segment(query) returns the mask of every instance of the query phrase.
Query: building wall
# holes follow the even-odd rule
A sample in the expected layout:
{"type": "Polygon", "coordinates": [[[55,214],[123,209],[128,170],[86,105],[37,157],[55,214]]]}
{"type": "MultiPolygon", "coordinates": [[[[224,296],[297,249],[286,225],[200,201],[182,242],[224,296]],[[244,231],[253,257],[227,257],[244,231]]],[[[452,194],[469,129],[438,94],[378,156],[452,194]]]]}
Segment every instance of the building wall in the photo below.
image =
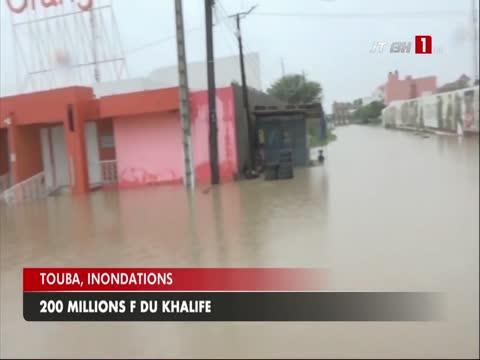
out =
{"type": "Polygon", "coordinates": [[[479,86],[465,89],[422,97],[410,100],[393,102],[384,109],[382,115],[384,125],[390,127],[423,127],[454,132],[459,130],[467,132],[479,132],[479,86]]]}
{"type": "Polygon", "coordinates": [[[151,114],[117,118],[112,119],[115,135],[115,144],[117,159],[117,167],[119,186],[124,187],[155,184],[182,182],[183,173],[183,156],[181,140],[181,130],[178,112],[160,114],[151,114]]]}
{"type": "MultiPolygon", "coordinates": [[[[220,174],[221,180],[224,182],[232,181],[238,174],[238,165],[236,141],[235,106],[234,92],[232,87],[217,89],[216,96],[218,127],[218,150],[220,174]]],[[[210,172],[209,149],[209,135],[208,91],[193,92],[190,97],[191,107],[191,114],[193,121],[192,138],[193,142],[195,170],[197,180],[202,183],[210,182],[211,178],[210,172]]]]}
{"type": "MultiPolygon", "coordinates": [[[[215,77],[217,89],[230,86],[234,82],[241,83],[240,63],[238,56],[215,58],[215,77]]],[[[189,86],[192,91],[205,90],[208,88],[208,84],[206,74],[207,63],[202,61],[200,62],[192,62],[187,65],[189,78],[189,86]]],[[[244,56],[246,76],[250,87],[262,90],[262,84],[260,62],[260,58],[258,53],[249,53],[244,56]]],[[[149,79],[154,82],[162,84],[162,87],[175,86],[179,86],[177,65],[154,70],[151,74],[149,79]]]]}
{"type": "Polygon", "coordinates": [[[38,126],[31,125],[29,126],[20,126],[16,127],[15,132],[16,153],[15,154],[16,170],[15,179],[16,183],[23,181],[43,171],[42,150],[41,144],[40,129],[38,126]]]}
{"type": "Polygon", "coordinates": [[[385,85],[385,104],[389,105],[392,101],[412,99],[420,96],[426,92],[435,92],[437,88],[437,81],[435,76],[424,77],[420,78],[413,78],[408,76],[403,80],[399,78],[399,72],[389,73],[387,82],[385,85]]]}
{"type": "Polygon", "coordinates": [[[7,129],[0,129],[0,176],[6,174],[9,170],[9,165],[8,146],[8,141],[7,143],[8,134],[7,129]]]}
{"type": "MultiPolygon", "coordinates": [[[[149,76],[94,84],[94,92],[97,97],[109,96],[111,95],[154,90],[172,87],[178,87],[179,82],[177,65],[155,69],[149,76]]],[[[217,88],[229,87],[233,82],[241,83],[240,65],[238,56],[215,58],[215,75],[217,88]]],[[[258,53],[249,53],[244,56],[246,74],[249,86],[253,88],[261,90],[263,86],[262,85],[260,61],[260,57],[258,53]]],[[[206,74],[206,70],[207,66],[205,62],[192,62],[188,64],[189,88],[193,91],[199,91],[208,89],[208,84],[206,74]]]]}
{"type": "MultiPolygon", "coordinates": [[[[113,118],[113,123],[119,184],[122,187],[127,187],[154,184],[182,183],[184,174],[182,136],[181,124],[178,112],[166,112],[162,113],[113,118]]],[[[234,104],[233,91],[230,87],[217,90],[218,140],[220,173],[222,181],[230,181],[234,179],[238,170],[235,137],[234,104]]],[[[192,142],[196,179],[201,183],[210,183],[208,95],[206,91],[191,93],[192,142]]]]}

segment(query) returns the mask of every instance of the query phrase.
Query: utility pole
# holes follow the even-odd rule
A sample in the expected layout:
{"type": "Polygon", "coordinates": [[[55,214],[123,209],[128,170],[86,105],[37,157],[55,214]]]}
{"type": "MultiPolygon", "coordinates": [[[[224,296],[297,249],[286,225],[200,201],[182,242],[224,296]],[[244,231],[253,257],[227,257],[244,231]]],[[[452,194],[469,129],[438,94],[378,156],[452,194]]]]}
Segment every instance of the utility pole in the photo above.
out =
{"type": "Polygon", "coordinates": [[[185,39],[183,15],[182,0],[175,0],[176,37],[177,43],[178,72],[179,78],[180,102],[180,111],[182,127],[184,159],[184,183],[187,189],[193,189],[195,185],[195,178],[193,168],[191,141],[191,126],[190,115],[188,78],[185,45],[185,39]]]}
{"type": "Polygon", "coordinates": [[[208,94],[209,112],[209,150],[210,154],[211,182],[213,186],[220,183],[218,157],[218,132],[217,123],[216,100],[215,70],[214,65],[213,33],[213,16],[212,12],[215,0],[205,0],[206,35],[207,59],[208,94]]]}
{"type": "Polygon", "coordinates": [[[241,77],[242,84],[243,102],[244,110],[246,115],[247,121],[248,142],[249,146],[249,167],[252,171],[255,167],[255,138],[255,133],[251,117],[250,110],[248,90],[245,68],[242,37],[241,30],[241,19],[245,17],[251,13],[256,7],[255,5],[246,12],[238,13],[229,17],[235,17],[236,21],[237,31],[237,36],[239,49],[241,77]]]}
{"type": "Polygon", "coordinates": [[[281,63],[282,77],[285,77],[285,67],[284,60],[285,59],[281,58],[281,63]]]}
{"type": "Polygon", "coordinates": [[[473,40],[473,58],[474,64],[473,62],[474,70],[473,74],[474,78],[473,81],[479,80],[479,68],[478,70],[479,63],[478,65],[479,58],[478,33],[477,25],[478,17],[478,13],[476,8],[476,4],[477,0],[471,0],[472,8],[472,12],[473,40]]]}

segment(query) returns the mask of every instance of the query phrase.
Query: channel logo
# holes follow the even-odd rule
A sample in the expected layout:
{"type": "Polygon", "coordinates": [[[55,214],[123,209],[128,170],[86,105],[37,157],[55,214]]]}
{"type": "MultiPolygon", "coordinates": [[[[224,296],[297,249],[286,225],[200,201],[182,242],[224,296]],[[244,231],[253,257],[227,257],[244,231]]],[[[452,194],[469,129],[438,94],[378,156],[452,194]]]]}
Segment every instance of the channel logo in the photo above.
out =
{"type": "Polygon", "coordinates": [[[415,37],[415,53],[418,54],[432,54],[432,36],[428,35],[418,35],[416,36],[415,37]]]}
{"type": "Polygon", "coordinates": [[[391,42],[385,41],[374,41],[370,50],[370,53],[381,54],[389,53],[390,54],[435,54],[442,53],[441,49],[434,49],[433,44],[432,35],[416,35],[414,41],[395,41],[391,42]]]}

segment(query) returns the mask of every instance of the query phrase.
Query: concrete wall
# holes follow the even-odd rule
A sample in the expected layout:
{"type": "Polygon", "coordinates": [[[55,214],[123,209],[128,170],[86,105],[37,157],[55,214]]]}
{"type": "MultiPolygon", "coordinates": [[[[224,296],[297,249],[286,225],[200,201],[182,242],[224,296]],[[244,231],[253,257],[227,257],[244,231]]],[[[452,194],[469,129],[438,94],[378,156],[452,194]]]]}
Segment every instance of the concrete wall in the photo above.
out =
{"type": "Polygon", "coordinates": [[[8,134],[7,129],[0,129],[0,193],[6,189],[10,187],[9,161],[8,142],[7,143],[8,134]]]}
{"type": "Polygon", "coordinates": [[[9,170],[9,163],[8,146],[7,137],[8,139],[8,134],[7,129],[0,129],[0,176],[6,174],[9,170]]]}
{"type": "Polygon", "coordinates": [[[34,125],[27,126],[19,126],[14,130],[16,133],[16,148],[15,159],[16,165],[15,183],[23,181],[43,171],[42,151],[41,147],[40,128],[34,125]]]}
{"type": "MultiPolygon", "coordinates": [[[[165,112],[152,114],[113,118],[113,122],[119,186],[124,187],[182,182],[184,174],[182,138],[181,126],[178,112],[165,112]]],[[[233,181],[238,168],[235,141],[235,131],[233,91],[231,87],[217,90],[218,138],[221,181],[233,181]]],[[[191,94],[191,108],[193,153],[196,178],[201,184],[210,182],[208,106],[208,96],[206,91],[202,91],[191,94]]]]}
{"type": "MultiPolygon", "coordinates": [[[[96,97],[100,97],[119,94],[160,89],[179,86],[177,65],[155,69],[149,76],[117,81],[99,83],[94,85],[94,92],[96,97]]],[[[240,65],[238,56],[230,56],[232,57],[216,58],[215,63],[215,69],[216,87],[221,88],[230,86],[234,82],[241,83],[240,65]]],[[[208,86],[206,71],[207,67],[206,62],[190,62],[188,66],[189,86],[191,91],[207,90],[208,86]]],[[[246,74],[250,88],[262,89],[262,84],[260,62],[260,58],[258,53],[245,54],[246,74]]]]}
{"type": "Polygon", "coordinates": [[[9,127],[9,144],[10,152],[16,162],[11,162],[11,171],[13,184],[24,180],[43,170],[39,126],[44,127],[54,123],[63,123],[67,131],[64,131],[69,167],[72,192],[78,194],[89,192],[88,175],[88,167],[86,157],[84,124],[86,120],[96,118],[98,114],[97,104],[93,98],[93,92],[91,88],[81,87],[73,87],[0,98],[0,119],[10,118],[10,123],[0,122],[0,127],[9,127]]]}
{"type": "MultiPolygon", "coordinates": [[[[107,82],[97,83],[93,84],[95,96],[98,98],[107,96],[130,93],[134,92],[154,90],[169,87],[166,82],[153,80],[147,77],[140,77],[136,78],[121,80],[107,82]]],[[[172,86],[179,86],[177,84],[172,86]]]]}
{"type": "Polygon", "coordinates": [[[178,113],[173,113],[142,115],[134,117],[116,118],[113,121],[117,159],[117,166],[119,185],[123,187],[167,183],[181,182],[183,175],[183,159],[181,139],[181,130],[178,113]]]}
{"type": "Polygon", "coordinates": [[[423,127],[453,132],[462,131],[479,133],[479,86],[445,93],[431,95],[410,100],[393,102],[383,110],[382,117],[385,126],[394,127],[423,127]]]}
{"type": "MultiPolygon", "coordinates": [[[[234,93],[232,87],[225,87],[216,91],[217,100],[218,136],[218,150],[221,181],[233,181],[239,170],[237,157],[235,113],[235,104],[234,93]]],[[[193,121],[192,137],[194,148],[194,153],[195,171],[197,180],[202,183],[209,183],[211,179],[210,173],[209,150],[208,133],[209,135],[208,94],[206,90],[192,93],[190,98],[191,106],[191,114],[193,121]]]]}
{"type": "MultiPolygon", "coordinates": [[[[236,82],[241,83],[240,63],[238,56],[229,56],[231,57],[215,58],[215,77],[217,89],[230,86],[232,82],[236,82]]],[[[260,64],[260,58],[258,53],[249,53],[244,55],[245,66],[245,70],[249,86],[258,89],[262,89],[262,84],[260,64]]],[[[206,75],[207,66],[205,62],[192,62],[188,64],[189,87],[192,91],[199,90],[204,90],[208,88],[207,76],[206,75]]],[[[175,66],[167,67],[154,70],[150,76],[150,80],[157,83],[162,83],[163,86],[178,86],[178,72],[176,64],[175,66]]]]}

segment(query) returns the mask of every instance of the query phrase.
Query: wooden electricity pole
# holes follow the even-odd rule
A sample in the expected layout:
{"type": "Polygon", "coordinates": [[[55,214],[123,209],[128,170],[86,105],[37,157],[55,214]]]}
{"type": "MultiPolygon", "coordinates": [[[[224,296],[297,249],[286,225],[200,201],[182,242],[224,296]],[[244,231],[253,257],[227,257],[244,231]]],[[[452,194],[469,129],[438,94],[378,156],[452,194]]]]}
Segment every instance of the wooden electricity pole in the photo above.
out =
{"type": "Polygon", "coordinates": [[[189,100],[189,92],[187,66],[185,47],[185,38],[183,16],[182,0],[175,0],[176,35],[177,43],[178,70],[179,78],[180,102],[180,111],[182,127],[184,160],[184,180],[185,186],[189,189],[195,188],[195,178],[193,168],[191,141],[191,126],[189,100]]]}
{"type": "Polygon", "coordinates": [[[217,123],[216,100],[215,70],[214,65],[213,33],[213,15],[212,13],[215,0],[205,0],[206,37],[207,57],[208,96],[209,112],[209,149],[210,157],[211,179],[212,186],[220,183],[218,157],[218,132],[217,123]]]}
{"type": "Polygon", "coordinates": [[[229,17],[234,17],[236,20],[237,31],[236,35],[238,40],[239,51],[240,61],[241,79],[242,83],[242,93],[244,110],[246,115],[247,123],[248,142],[249,148],[249,166],[252,171],[255,167],[255,134],[250,112],[249,98],[247,80],[246,76],[244,56],[243,49],[243,44],[241,30],[241,19],[251,13],[256,7],[256,6],[251,7],[247,12],[238,13],[229,17]]]}
{"type": "Polygon", "coordinates": [[[230,16],[235,18],[237,25],[237,30],[238,48],[240,55],[240,69],[242,80],[242,88],[243,106],[247,120],[248,143],[249,155],[249,164],[250,170],[255,169],[255,132],[253,128],[252,118],[250,112],[250,102],[248,97],[248,93],[247,76],[245,72],[245,59],[243,55],[243,51],[242,30],[240,24],[240,20],[252,12],[257,6],[253,6],[250,10],[230,16]]]}

